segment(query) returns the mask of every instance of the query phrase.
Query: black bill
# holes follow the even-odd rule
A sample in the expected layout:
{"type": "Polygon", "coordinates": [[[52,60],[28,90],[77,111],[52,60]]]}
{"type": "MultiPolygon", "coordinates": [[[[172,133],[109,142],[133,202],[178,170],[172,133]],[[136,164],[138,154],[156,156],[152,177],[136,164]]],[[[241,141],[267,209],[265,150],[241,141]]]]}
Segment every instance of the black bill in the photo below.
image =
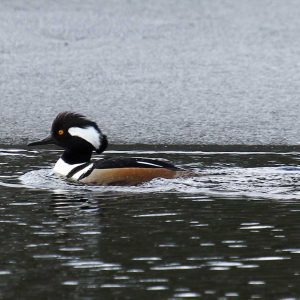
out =
{"type": "Polygon", "coordinates": [[[45,139],[35,142],[29,143],[28,146],[46,145],[47,144],[55,144],[55,140],[50,136],[46,137],[45,139]]]}

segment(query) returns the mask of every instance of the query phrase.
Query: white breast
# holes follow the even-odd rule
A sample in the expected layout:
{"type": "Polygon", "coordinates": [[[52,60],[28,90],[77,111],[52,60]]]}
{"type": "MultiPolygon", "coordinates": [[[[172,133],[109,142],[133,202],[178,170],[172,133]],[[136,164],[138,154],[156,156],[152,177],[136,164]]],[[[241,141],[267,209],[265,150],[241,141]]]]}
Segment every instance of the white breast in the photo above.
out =
{"type": "MultiPolygon", "coordinates": [[[[83,165],[86,163],[74,164],[69,164],[65,162],[61,157],[56,163],[54,167],[54,171],[55,173],[66,177],[73,169],[81,165],[83,165]]],[[[86,172],[91,168],[93,167],[93,165],[92,163],[75,173],[71,178],[75,180],[78,180],[80,176],[86,172]]]]}

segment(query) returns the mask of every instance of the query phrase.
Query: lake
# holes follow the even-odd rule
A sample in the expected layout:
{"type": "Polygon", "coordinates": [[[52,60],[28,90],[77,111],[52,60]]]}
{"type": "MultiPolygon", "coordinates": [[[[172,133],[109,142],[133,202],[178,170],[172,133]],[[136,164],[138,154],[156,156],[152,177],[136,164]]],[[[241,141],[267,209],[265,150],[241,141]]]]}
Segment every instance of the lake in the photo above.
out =
{"type": "Polygon", "coordinates": [[[106,155],[113,156],[134,156],[168,158],[180,166],[193,169],[198,175],[192,178],[165,180],[160,179],[135,187],[90,187],[64,181],[53,174],[51,167],[62,151],[50,149],[34,150],[19,146],[2,146],[0,152],[1,175],[0,238],[0,299],[217,299],[299,299],[300,259],[299,220],[300,208],[299,161],[300,153],[273,147],[272,151],[244,147],[243,151],[229,151],[226,147],[221,151],[205,151],[181,147],[179,151],[161,147],[154,149],[145,147],[137,150],[132,146],[125,151],[113,146],[106,155]]]}

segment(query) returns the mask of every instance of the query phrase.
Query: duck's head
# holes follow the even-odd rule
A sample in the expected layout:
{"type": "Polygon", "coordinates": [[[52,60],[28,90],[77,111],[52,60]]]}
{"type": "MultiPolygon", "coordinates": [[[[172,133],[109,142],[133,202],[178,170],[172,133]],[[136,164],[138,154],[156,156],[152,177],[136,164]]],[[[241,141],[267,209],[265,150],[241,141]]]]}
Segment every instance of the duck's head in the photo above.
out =
{"type": "Polygon", "coordinates": [[[95,150],[98,153],[102,153],[106,148],[108,144],[106,136],[102,134],[101,130],[99,128],[96,123],[88,119],[84,116],[80,114],[69,112],[63,112],[58,114],[52,124],[51,135],[40,141],[29,143],[28,146],[32,146],[50,144],[55,144],[69,150],[76,150],[81,151],[85,149],[95,150]]]}

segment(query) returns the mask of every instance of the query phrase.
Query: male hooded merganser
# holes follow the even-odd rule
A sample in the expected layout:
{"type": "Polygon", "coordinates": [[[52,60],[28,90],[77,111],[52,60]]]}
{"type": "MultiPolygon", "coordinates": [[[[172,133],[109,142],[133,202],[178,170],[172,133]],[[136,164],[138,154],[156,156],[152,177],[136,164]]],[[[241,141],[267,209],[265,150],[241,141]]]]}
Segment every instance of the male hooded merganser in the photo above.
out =
{"type": "Polygon", "coordinates": [[[105,185],[135,185],[149,181],[155,178],[173,178],[191,175],[189,171],[177,167],[167,161],[145,158],[128,158],[124,157],[112,158],[105,158],[94,161],[90,161],[94,149],[99,155],[108,147],[108,142],[106,137],[101,131],[95,122],[89,120],[84,116],[80,114],[69,112],[63,112],[57,115],[53,122],[50,136],[38,142],[29,143],[28,146],[51,144],[55,144],[65,149],[61,157],[56,163],[54,168],[54,172],[67,178],[73,180],[88,184],[105,185]]]}

